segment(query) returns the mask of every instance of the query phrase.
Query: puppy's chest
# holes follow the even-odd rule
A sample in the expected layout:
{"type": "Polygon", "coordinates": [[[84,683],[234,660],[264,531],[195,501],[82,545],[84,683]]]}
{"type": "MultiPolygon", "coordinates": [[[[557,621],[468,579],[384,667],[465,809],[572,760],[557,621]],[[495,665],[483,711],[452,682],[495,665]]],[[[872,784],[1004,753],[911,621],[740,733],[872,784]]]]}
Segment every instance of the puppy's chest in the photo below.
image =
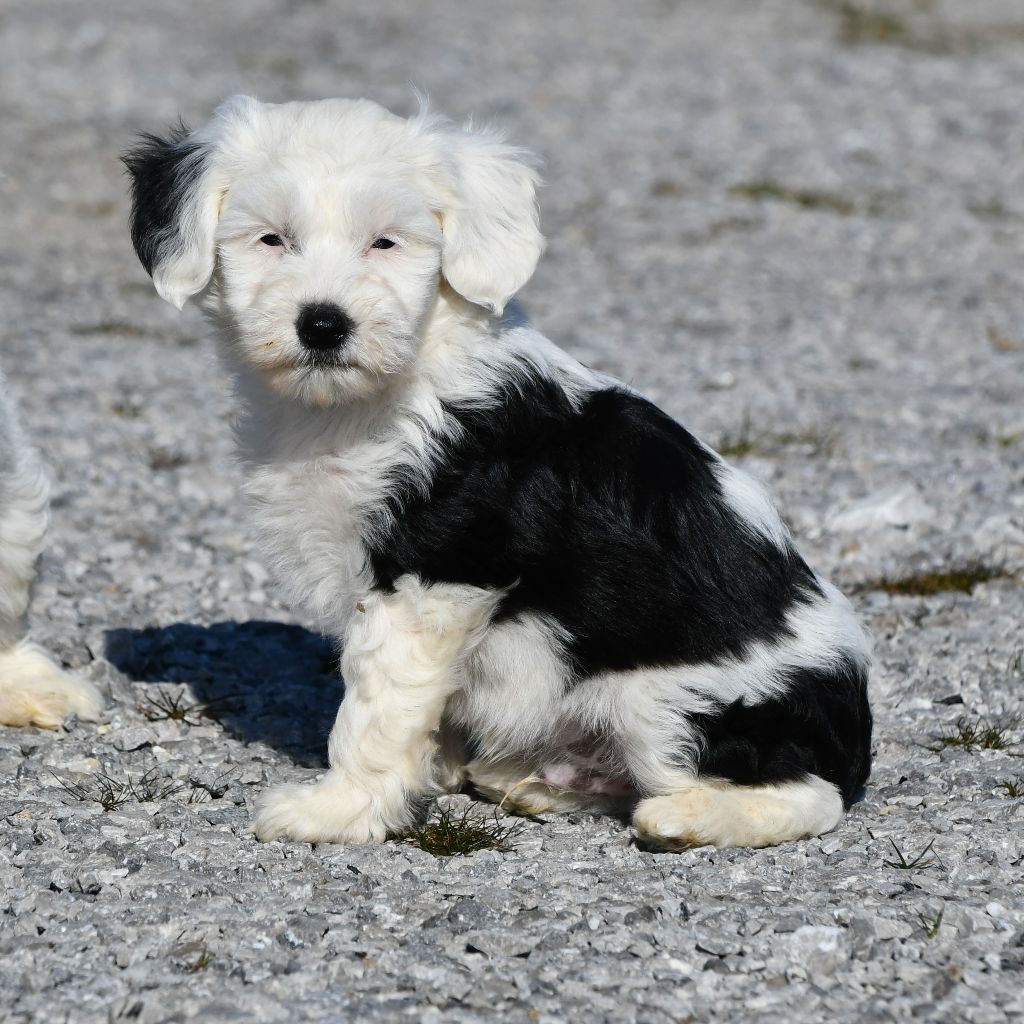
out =
{"type": "Polygon", "coordinates": [[[360,462],[332,456],[321,456],[316,459],[261,466],[252,473],[245,488],[252,501],[254,523],[262,548],[291,601],[298,603],[328,622],[345,622],[356,602],[372,584],[367,565],[364,542],[368,513],[382,501],[383,488],[379,475],[362,472],[360,462]]]}

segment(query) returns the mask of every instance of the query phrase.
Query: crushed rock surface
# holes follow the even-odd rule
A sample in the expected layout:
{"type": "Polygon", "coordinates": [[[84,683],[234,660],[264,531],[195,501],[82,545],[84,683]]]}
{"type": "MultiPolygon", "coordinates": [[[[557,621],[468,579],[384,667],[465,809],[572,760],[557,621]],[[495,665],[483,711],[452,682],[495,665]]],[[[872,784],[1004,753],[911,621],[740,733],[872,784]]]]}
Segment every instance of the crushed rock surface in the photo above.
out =
{"type": "Polygon", "coordinates": [[[34,634],[110,697],[104,722],[56,731],[0,730],[0,1021],[38,1021],[839,1021],[896,1020],[995,1022],[1024,1016],[1023,800],[1007,792],[1021,775],[1024,524],[1024,11],[1014,0],[916,3],[524,1],[507,5],[379,0],[370,6],[310,0],[8,1],[0,18],[0,210],[0,355],[28,428],[56,477],[53,531],[32,610],[34,634]],[[428,91],[437,110],[495,121],[548,160],[541,211],[551,247],[521,298],[540,327],[587,363],[630,381],[711,442],[739,447],[741,463],[767,481],[809,559],[849,591],[875,640],[876,767],[865,796],[833,834],[776,849],[650,853],[617,818],[577,815],[525,821],[513,852],[438,859],[407,844],[359,847],[258,844],[247,831],[253,799],[267,784],[315,776],[339,695],[334,650],[281,602],[249,539],[230,442],[231,404],[198,313],[179,314],[155,297],[128,244],[126,190],[116,156],[136,130],[201,119],[231,91],[270,99],[366,94],[400,111],[413,108],[407,82],[428,91]],[[977,560],[1007,572],[967,593],[890,597],[871,582],[977,560]],[[1008,725],[1006,749],[932,749],[962,721],[1008,725]],[[143,794],[106,811],[96,800],[104,775],[143,794]]]}

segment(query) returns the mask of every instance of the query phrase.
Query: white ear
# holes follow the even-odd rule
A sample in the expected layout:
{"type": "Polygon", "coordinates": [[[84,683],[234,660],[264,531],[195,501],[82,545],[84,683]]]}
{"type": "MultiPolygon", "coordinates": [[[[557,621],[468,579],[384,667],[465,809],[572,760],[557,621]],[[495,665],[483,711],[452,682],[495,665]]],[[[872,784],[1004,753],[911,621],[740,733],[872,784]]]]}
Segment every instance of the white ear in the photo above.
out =
{"type": "Polygon", "coordinates": [[[132,179],[131,235],[135,250],[161,297],[180,309],[190,297],[203,290],[212,278],[215,259],[215,232],[227,184],[218,159],[218,146],[229,123],[251,112],[258,103],[249,97],[236,96],[223,103],[209,123],[194,133],[182,123],[169,131],[165,137],[144,133],[138,145],[121,157],[132,179]]]}
{"type": "Polygon", "coordinates": [[[497,135],[447,129],[442,143],[451,148],[452,194],[445,209],[441,210],[443,239],[441,272],[453,289],[468,300],[500,314],[507,302],[532,275],[545,244],[539,229],[536,191],[539,181],[532,153],[506,145],[497,135]]]}

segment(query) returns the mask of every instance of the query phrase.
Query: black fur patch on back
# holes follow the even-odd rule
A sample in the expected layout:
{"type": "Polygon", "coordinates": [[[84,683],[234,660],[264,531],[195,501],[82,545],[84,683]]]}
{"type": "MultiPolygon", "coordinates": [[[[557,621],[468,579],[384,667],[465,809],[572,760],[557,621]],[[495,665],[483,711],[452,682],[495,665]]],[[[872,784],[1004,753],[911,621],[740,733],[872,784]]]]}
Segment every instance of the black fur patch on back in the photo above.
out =
{"type": "Polygon", "coordinates": [[[390,498],[390,522],[381,517],[367,553],[379,585],[390,588],[403,573],[414,573],[427,582],[454,582],[492,588],[512,588],[499,608],[498,621],[528,612],[553,617],[568,634],[568,653],[578,678],[609,670],[701,663],[742,656],[751,643],[786,636],[785,614],[791,605],[821,593],[813,574],[789,544],[781,548],[743,524],[725,501],[713,468],[716,460],[691,434],[645,399],[613,387],[588,394],[577,411],[558,384],[525,371],[486,406],[454,406],[448,410],[462,428],[458,440],[443,443],[444,456],[425,493],[399,483],[390,498]]]}
{"type": "Polygon", "coordinates": [[[793,781],[812,773],[837,786],[847,809],[870,774],[870,752],[872,717],[868,701],[866,669],[846,658],[834,670],[803,669],[790,672],[783,694],[750,706],[741,699],[721,708],[720,712],[689,717],[704,745],[697,762],[698,774],[726,779],[745,785],[793,781]]]}
{"type": "Polygon", "coordinates": [[[141,132],[139,144],[122,154],[122,160],[131,176],[132,186],[131,238],[138,257],[150,276],[168,244],[173,244],[182,205],[196,185],[203,170],[205,161],[199,144],[188,140],[189,130],[183,122],[169,130],[166,138],[141,132]]]}

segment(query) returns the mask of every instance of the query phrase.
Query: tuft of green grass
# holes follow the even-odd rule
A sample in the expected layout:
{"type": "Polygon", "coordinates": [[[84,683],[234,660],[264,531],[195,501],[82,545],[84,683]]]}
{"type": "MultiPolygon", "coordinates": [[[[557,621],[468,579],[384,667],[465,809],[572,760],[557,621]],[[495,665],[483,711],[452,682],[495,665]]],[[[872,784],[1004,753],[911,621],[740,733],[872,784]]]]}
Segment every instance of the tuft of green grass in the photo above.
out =
{"type": "Polygon", "coordinates": [[[71,328],[71,333],[80,336],[87,336],[104,335],[135,338],[144,336],[146,332],[136,325],[123,321],[104,321],[96,323],[76,325],[71,328]]]}
{"type": "Polygon", "coordinates": [[[137,780],[128,779],[128,787],[130,795],[136,802],[143,803],[165,800],[186,788],[186,783],[166,778],[157,774],[157,767],[148,770],[137,780]]]}
{"type": "Polygon", "coordinates": [[[730,189],[731,195],[754,200],[768,200],[784,202],[806,209],[825,209],[847,217],[856,211],[856,202],[836,194],[819,190],[795,188],[770,179],[765,179],[739,184],[730,189]]]}
{"type": "Polygon", "coordinates": [[[1000,200],[995,198],[967,204],[967,210],[980,219],[1002,222],[1015,219],[1015,213],[1000,200]]]}
{"type": "Polygon", "coordinates": [[[998,784],[1005,792],[1008,797],[1013,798],[1019,798],[1024,797],[1024,777],[1018,776],[1014,779],[1001,780],[998,784]]]}
{"type": "Polygon", "coordinates": [[[183,966],[183,970],[187,973],[198,973],[206,969],[214,959],[214,955],[204,948],[196,960],[183,966]]]}
{"type": "Polygon", "coordinates": [[[837,39],[847,45],[887,45],[936,54],[976,51],[980,49],[1018,43],[1024,38],[1024,25],[1017,21],[969,26],[950,23],[933,14],[934,0],[817,0],[818,5],[836,16],[837,39]]]}
{"type": "Polygon", "coordinates": [[[998,433],[993,437],[997,445],[1002,448],[1008,448],[1015,445],[1024,438],[1024,431],[1013,431],[1015,432],[998,433]]]}
{"type": "Polygon", "coordinates": [[[106,811],[112,811],[129,802],[143,803],[163,800],[183,790],[186,784],[158,775],[155,766],[136,778],[127,773],[122,779],[103,771],[97,772],[77,782],[69,782],[51,772],[65,790],[81,802],[97,802],[106,811]]]}
{"type": "Polygon", "coordinates": [[[1007,578],[1010,574],[1001,566],[985,564],[979,561],[960,564],[943,569],[914,573],[894,578],[883,578],[861,585],[860,590],[879,590],[893,595],[908,596],[929,596],[950,592],[971,593],[976,585],[996,579],[1007,578]]]}
{"type": "Polygon", "coordinates": [[[753,454],[764,455],[765,450],[753,430],[749,414],[744,414],[737,432],[727,431],[722,433],[714,447],[719,454],[726,458],[738,458],[753,454]]]}
{"type": "Polygon", "coordinates": [[[933,737],[935,745],[927,748],[934,752],[950,748],[973,752],[977,750],[1004,750],[1014,745],[1006,736],[1016,724],[1016,719],[997,725],[980,718],[974,721],[961,716],[957,721],[952,732],[940,734],[933,737]]]}
{"type": "Polygon", "coordinates": [[[917,855],[910,859],[906,857],[894,840],[890,837],[889,841],[896,855],[896,860],[884,860],[884,863],[888,866],[902,870],[922,870],[937,863],[941,863],[936,856],[928,856],[934,845],[934,838],[917,855]]]}
{"type": "Polygon", "coordinates": [[[122,418],[135,420],[141,417],[143,409],[140,405],[129,399],[124,399],[111,405],[110,409],[113,414],[122,418]]]}
{"type": "Polygon", "coordinates": [[[781,449],[797,447],[807,449],[810,455],[830,455],[834,453],[838,436],[832,431],[810,426],[798,430],[773,433],[754,430],[748,413],[744,415],[737,431],[726,431],[722,433],[713,447],[724,458],[740,458],[750,455],[767,456],[777,452],[781,449]]]}
{"type": "Polygon", "coordinates": [[[234,704],[234,698],[229,696],[206,702],[186,702],[184,691],[175,694],[161,688],[155,697],[145,694],[144,701],[149,706],[142,709],[144,715],[151,721],[171,720],[192,726],[202,724],[203,719],[217,720],[216,715],[217,710],[229,710],[234,704]]]}
{"type": "Polygon", "coordinates": [[[838,34],[841,41],[848,45],[882,44],[908,46],[916,46],[918,42],[907,21],[895,13],[879,10],[875,7],[853,0],[842,0],[832,6],[838,20],[838,34]]]}
{"type": "Polygon", "coordinates": [[[164,471],[179,468],[189,463],[189,457],[181,452],[162,447],[154,447],[149,450],[148,466],[152,471],[164,471]]]}
{"type": "Polygon", "coordinates": [[[130,794],[127,780],[118,779],[103,772],[98,772],[79,782],[67,782],[55,773],[51,773],[65,790],[81,802],[95,802],[100,804],[105,811],[113,811],[130,800],[130,794]]]}
{"type": "Polygon", "coordinates": [[[456,856],[467,856],[483,850],[496,850],[510,853],[514,847],[514,841],[525,825],[520,821],[507,823],[494,815],[493,819],[483,818],[467,809],[457,816],[451,809],[446,809],[433,821],[411,830],[400,837],[402,842],[413,845],[437,857],[456,856]]]}
{"type": "Polygon", "coordinates": [[[925,915],[919,915],[918,919],[927,940],[932,941],[937,935],[942,923],[945,908],[941,908],[935,916],[929,918],[925,915]]]}
{"type": "Polygon", "coordinates": [[[770,440],[777,446],[786,447],[800,447],[809,449],[811,454],[828,456],[834,453],[837,441],[837,435],[835,431],[811,426],[792,432],[781,432],[770,436],[770,440]]]}

